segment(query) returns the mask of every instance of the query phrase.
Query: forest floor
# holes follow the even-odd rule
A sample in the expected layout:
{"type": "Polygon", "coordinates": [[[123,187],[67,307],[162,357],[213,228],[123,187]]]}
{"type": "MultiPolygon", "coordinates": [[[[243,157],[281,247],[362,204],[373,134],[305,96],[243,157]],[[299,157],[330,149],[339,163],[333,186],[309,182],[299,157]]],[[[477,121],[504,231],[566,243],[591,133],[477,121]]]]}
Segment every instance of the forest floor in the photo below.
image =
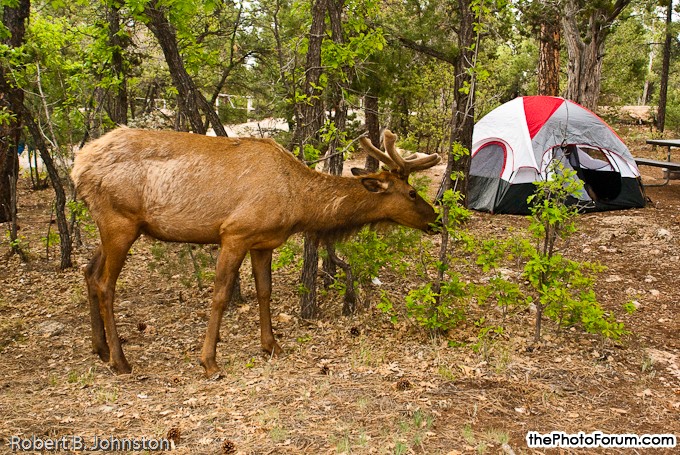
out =
{"type": "MultiPolygon", "coordinates": [[[[88,447],[98,438],[173,439],[172,454],[373,453],[379,454],[542,453],[640,453],[629,449],[529,449],[524,437],[530,432],[680,434],[680,181],[646,190],[652,202],[643,209],[580,215],[577,232],[562,251],[573,260],[597,260],[608,269],[597,278],[594,290],[606,311],[613,311],[631,333],[618,342],[606,342],[579,329],[557,331],[553,323],[546,323],[542,344],[533,345],[533,313],[527,308],[504,317],[494,308],[477,309],[491,323],[504,326],[501,334],[481,338],[475,320],[468,319],[447,334],[434,338],[403,318],[394,325],[376,306],[384,290],[399,304],[410,289],[423,284],[422,279],[383,270],[378,278],[383,283],[361,289],[361,310],[353,317],[341,316],[341,298],[333,291],[319,295],[324,317],[313,322],[298,318],[298,262],[289,263],[274,272],[273,317],[275,333],[286,354],[272,360],[261,353],[254,287],[247,263],[241,270],[244,303],[230,306],[224,317],[217,358],[224,374],[206,379],[197,361],[206,326],[212,287],[207,273],[199,290],[184,246],[161,244],[142,237],[133,247],[118,283],[115,307],[117,322],[133,374],[116,375],[91,352],[89,315],[82,272],[97,243],[96,236],[83,233],[84,245],[75,252],[76,268],[58,272],[58,247],[51,248],[48,261],[43,242],[51,217],[52,191],[31,192],[24,178],[20,184],[20,227],[30,261],[4,256],[9,248],[4,238],[0,251],[0,453],[11,453],[10,438],[82,438],[88,447]],[[625,313],[620,306],[632,300],[639,308],[633,315],[625,313]]],[[[480,238],[506,237],[527,229],[526,218],[475,213],[466,228],[480,238]]],[[[628,141],[635,156],[652,156],[640,133],[628,141]]],[[[658,169],[642,169],[645,181],[652,182],[660,173],[658,169]]],[[[421,244],[436,254],[439,240],[433,237],[421,244]]],[[[465,277],[474,283],[483,280],[481,271],[465,277]]],[[[209,257],[210,248],[199,250],[209,257]]]]}

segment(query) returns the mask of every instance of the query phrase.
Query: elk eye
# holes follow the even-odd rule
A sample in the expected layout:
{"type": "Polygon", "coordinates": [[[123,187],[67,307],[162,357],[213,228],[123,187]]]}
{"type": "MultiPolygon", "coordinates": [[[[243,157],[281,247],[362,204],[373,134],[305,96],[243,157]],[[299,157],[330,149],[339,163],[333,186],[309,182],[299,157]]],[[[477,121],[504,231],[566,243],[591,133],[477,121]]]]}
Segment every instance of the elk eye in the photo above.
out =
{"type": "Polygon", "coordinates": [[[413,200],[415,200],[417,195],[416,191],[412,189],[412,190],[409,191],[409,197],[413,200]]]}

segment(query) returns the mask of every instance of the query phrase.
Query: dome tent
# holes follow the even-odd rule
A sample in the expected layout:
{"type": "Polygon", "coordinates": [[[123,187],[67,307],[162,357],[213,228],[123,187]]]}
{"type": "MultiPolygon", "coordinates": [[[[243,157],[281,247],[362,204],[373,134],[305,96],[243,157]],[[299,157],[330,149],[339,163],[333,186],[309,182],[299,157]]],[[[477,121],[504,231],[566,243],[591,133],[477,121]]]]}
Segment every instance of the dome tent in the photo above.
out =
{"type": "Polygon", "coordinates": [[[534,182],[550,178],[547,172],[548,165],[554,159],[560,159],[566,168],[573,169],[584,183],[584,189],[575,202],[585,211],[612,210],[645,206],[645,199],[638,168],[628,148],[606,123],[596,115],[578,104],[562,98],[543,96],[518,97],[498,107],[481,119],[474,127],[468,198],[469,208],[494,213],[526,214],[530,211],[526,200],[535,190],[534,182]]]}

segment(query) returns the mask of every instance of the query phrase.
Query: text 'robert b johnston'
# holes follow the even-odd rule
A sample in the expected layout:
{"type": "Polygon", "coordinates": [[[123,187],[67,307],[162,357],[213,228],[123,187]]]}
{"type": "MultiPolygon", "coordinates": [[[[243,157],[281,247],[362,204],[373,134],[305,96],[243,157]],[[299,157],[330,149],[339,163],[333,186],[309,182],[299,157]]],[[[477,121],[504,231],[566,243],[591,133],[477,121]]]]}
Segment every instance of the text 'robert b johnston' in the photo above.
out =
{"type": "Polygon", "coordinates": [[[171,450],[172,446],[171,442],[167,439],[163,438],[152,438],[142,437],[138,438],[107,436],[105,437],[96,435],[92,438],[86,438],[82,436],[72,435],[56,438],[52,438],[32,436],[28,437],[9,436],[9,447],[13,452],[34,451],[101,451],[105,452],[120,451],[166,451],[171,450]]]}

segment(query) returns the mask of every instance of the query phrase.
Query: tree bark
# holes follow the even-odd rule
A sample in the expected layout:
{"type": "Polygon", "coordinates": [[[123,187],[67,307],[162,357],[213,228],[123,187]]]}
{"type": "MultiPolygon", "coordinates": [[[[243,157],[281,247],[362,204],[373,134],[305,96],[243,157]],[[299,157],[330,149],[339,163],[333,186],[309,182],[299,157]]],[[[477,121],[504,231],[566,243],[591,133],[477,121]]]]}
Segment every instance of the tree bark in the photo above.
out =
{"type": "MultiPolygon", "coordinates": [[[[350,266],[336,256],[335,245],[329,242],[326,246],[328,255],[323,261],[324,279],[324,284],[327,288],[335,278],[338,264],[344,269],[348,278],[344,300],[343,312],[348,311],[354,312],[356,305],[356,294],[350,266]]],[[[344,91],[348,88],[349,68],[345,67],[341,70],[340,80],[334,83],[332,96],[334,113],[333,122],[337,131],[341,132],[345,131],[348,107],[344,97],[344,91]]],[[[328,0],[327,4],[330,21],[332,40],[339,45],[345,44],[342,23],[342,16],[345,0],[328,0]]],[[[325,162],[324,171],[333,175],[343,175],[344,158],[341,149],[341,143],[339,134],[331,140],[327,153],[328,158],[325,162]]]]}
{"type": "Polygon", "coordinates": [[[304,258],[301,276],[301,312],[300,314],[303,319],[314,319],[320,317],[320,309],[316,297],[317,288],[316,283],[318,272],[318,253],[319,239],[313,234],[304,234],[304,243],[303,254],[304,258]]]}
{"type": "MultiPolygon", "coordinates": [[[[456,60],[455,71],[456,76],[454,84],[454,108],[452,118],[452,133],[454,141],[459,142],[470,151],[472,147],[472,138],[474,126],[474,78],[470,70],[474,64],[475,58],[473,46],[475,42],[474,22],[475,17],[470,0],[458,0],[458,6],[460,17],[460,23],[458,33],[458,44],[460,54],[456,60]],[[463,89],[467,86],[467,90],[463,89]]],[[[468,154],[453,163],[453,170],[462,172],[463,177],[458,189],[462,194],[464,203],[467,207],[467,192],[469,179],[470,155],[468,154]]]]}
{"type": "Polygon", "coordinates": [[[315,0],[312,9],[312,21],[309,35],[305,69],[305,83],[303,89],[305,97],[303,101],[296,103],[295,111],[296,124],[291,149],[299,148],[300,152],[299,157],[304,160],[304,145],[309,143],[313,144],[317,143],[317,135],[323,125],[324,115],[323,101],[321,97],[321,90],[319,83],[322,72],[321,61],[321,48],[324,36],[326,10],[327,10],[326,0],[315,0]]]}
{"type": "Polygon", "coordinates": [[[538,74],[538,95],[551,96],[560,96],[559,84],[560,68],[560,27],[559,22],[550,18],[540,25],[539,51],[538,74]]]}
{"type": "Polygon", "coordinates": [[[581,37],[575,15],[576,10],[568,10],[563,17],[564,35],[569,57],[568,72],[568,82],[566,98],[576,102],[591,110],[596,110],[598,102],[600,89],[601,71],[605,38],[607,33],[595,26],[595,17],[591,16],[587,33],[588,37],[585,41],[581,37]]]}
{"type": "Polygon", "coordinates": [[[612,4],[587,5],[579,0],[566,0],[564,9],[562,13],[562,25],[569,58],[568,71],[568,81],[566,97],[593,111],[597,108],[600,90],[601,72],[605,43],[611,29],[611,25],[631,0],[617,0],[612,4]],[[586,7],[590,8],[586,15],[583,11],[586,7]],[[580,23],[581,17],[585,17],[584,21],[580,23]]]}
{"type": "MultiPolygon", "coordinates": [[[[344,96],[344,92],[348,87],[348,76],[349,68],[343,66],[339,80],[334,81],[332,88],[332,99],[334,115],[333,122],[338,132],[344,132],[346,125],[347,114],[348,108],[344,96]]],[[[344,44],[344,39],[342,25],[342,13],[344,6],[345,0],[327,0],[327,7],[330,19],[331,37],[334,42],[339,45],[344,44]]],[[[344,158],[339,149],[341,145],[339,136],[335,136],[330,142],[327,154],[329,158],[325,163],[324,171],[333,175],[342,175],[344,163],[344,158]]]]}
{"type": "MultiPolygon", "coordinates": [[[[318,144],[318,134],[323,124],[324,110],[319,81],[322,73],[321,60],[321,47],[324,37],[325,21],[327,6],[326,0],[316,0],[312,7],[312,22],[310,28],[308,50],[306,60],[306,77],[304,89],[305,100],[296,104],[295,108],[296,124],[292,142],[292,149],[298,148],[300,159],[304,160],[304,146],[309,143],[318,144]]],[[[305,234],[304,242],[303,267],[301,281],[303,291],[301,295],[301,317],[307,319],[319,317],[320,312],[316,298],[316,280],[318,273],[318,248],[319,240],[313,234],[305,234]]]]}
{"type": "MultiPolygon", "coordinates": [[[[11,82],[4,79],[5,74],[10,74],[4,63],[0,63],[2,70],[3,83],[4,87],[0,95],[0,108],[5,108],[12,116],[8,122],[0,123],[0,222],[16,221],[17,208],[16,203],[16,184],[19,172],[18,161],[18,147],[21,135],[22,125],[22,119],[21,114],[15,103],[23,103],[24,93],[20,88],[12,86],[11,82]]],[[[2,21],[11,34],[3,43],[12,48],[23,46],[26,27],[26,22],[30,14],[30,0],[20,0],[15,7],[4,6],[2,21]]]]}
{"type": "Polygon", "coordinates": [[[119,82],[115,89],[111,102],[109,110],[109,116],[112,121],[120,125],[127,125],[128,119],[128,102],[127,81],[123,51],[127,45],[127,40],[120,36],[120,13],[121,5],[116,2],[112,2],[106,9],[107,22],[109,27],[108,34],[109,45],[112,49],[111,62],[112,71],[117,78],[119,82]]]}
{"type": "Polygon", "coordinates": [[[178,92],[178,100],[179,114],[186,117],[194,132],[198,134],[206,134],[206,129],[201,117],[201,111],[207,116],[217,136],[228,136],[216,113],[199,90],[190,76],[187,72],[178,48],[176,32],[165,13],[166,7],[160,6],[157,0],[152,0],[145,6],[145,14],[149,20],[147,25],[158,41],[164,54],[174,85],[178,92]]]}
{"type": "Polygon", "coordinates": [[[669,3],[667,9],[666,26],[665,39],[663,51],[662,69],[660,81],[659,104],[657,114],[657,129],[661,132],[663,132],[665,128],[665,124],[667,97],[668,86],[670,66],[670,61],[672,37],[672,15],[673,1],[669,0],[669,3]]]}
{"type": "MultiPolygon", "coordinates": [[[[365,109],[366,127],[368,131],[368,136],[375,147],[380,147],[379,101],[378,97],[371,94],[367,94],[364,99],[365,101],[365,109]]],[[[364,168],[373,172],[378,171],[379,165],[379,161],[371,156],[367,155],[364,168]]]]}

